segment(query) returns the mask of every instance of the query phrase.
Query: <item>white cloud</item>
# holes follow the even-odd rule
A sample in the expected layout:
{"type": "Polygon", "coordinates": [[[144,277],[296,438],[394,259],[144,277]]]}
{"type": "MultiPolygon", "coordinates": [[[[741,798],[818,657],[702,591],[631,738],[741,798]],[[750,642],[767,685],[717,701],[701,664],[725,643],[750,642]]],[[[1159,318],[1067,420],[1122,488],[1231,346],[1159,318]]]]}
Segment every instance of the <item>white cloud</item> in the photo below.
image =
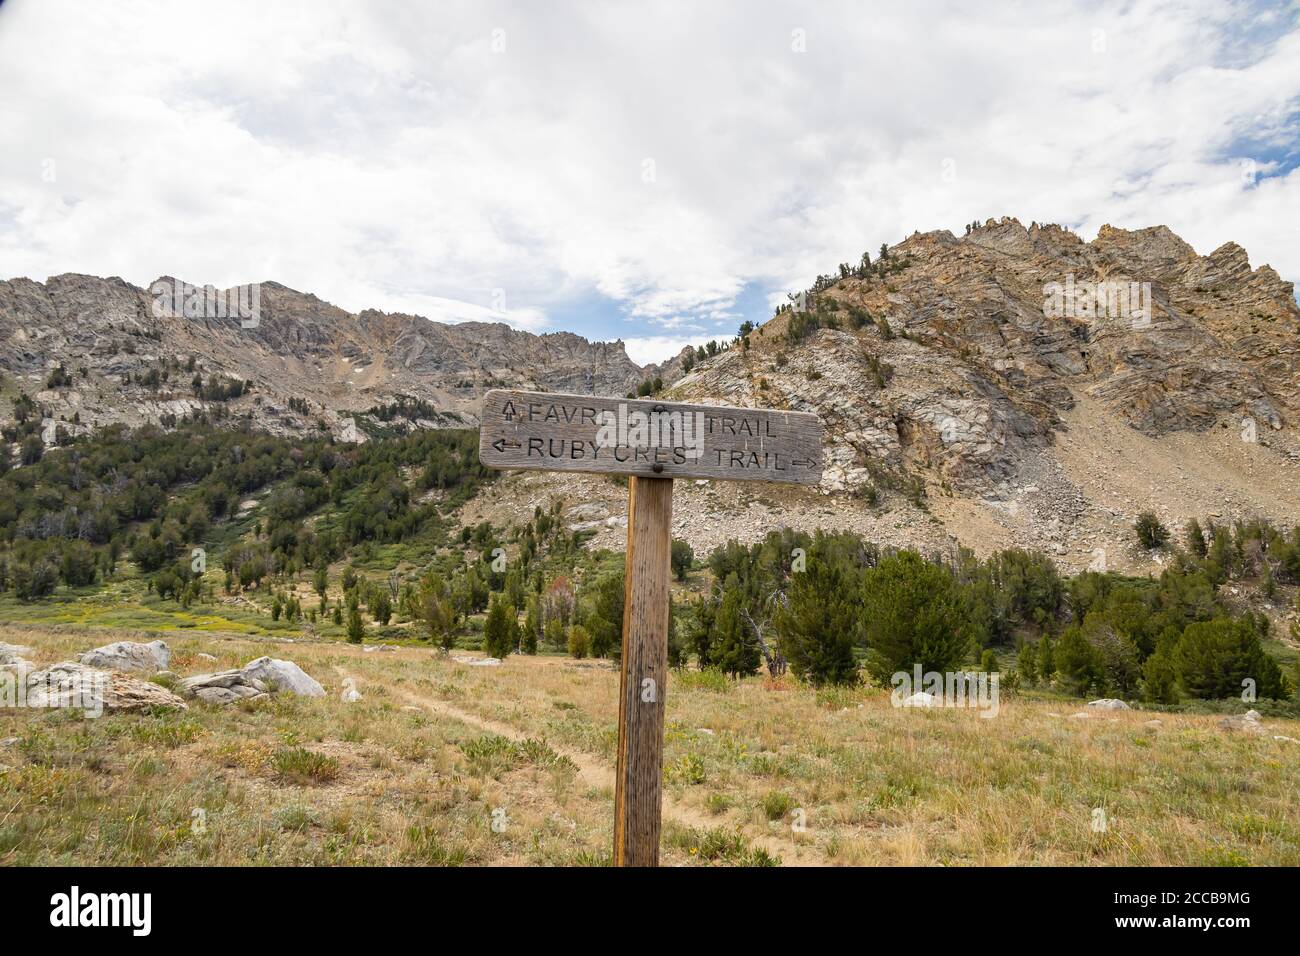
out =
{"type": "Polygon", "coordinates": [[[719,336],[702,334],[690,337],[660,336],[635,337],[624,340],[627,354],[636,363],[642,365],[662,362],[677,355],[688,345],[696,346],[703,345],[711,339],[719,339],[719,336]]]}
{"type": "MultiPolygon", "coordinates": [[[[1300,56],[1295,9],[1211,2],[997,5],[899,4],[867,11],[852,1],[794,7],[777,3],[619,5],[450,3],[119,3],[13,0],[0,6],[0,129],[0,260],[7,275],[116,274],[140,284],[166,273],[224,286],[271,278],[354,310],[369,307],[446,319],[487,318],[533,329],[554,328],[567,303],[605,295],[641,326],[684,334],[724,317],[734,327],[737,297],[751,284],[779,301],[823,272],[910,233],[1001,215],[1074,224],[1088,237],[1104,222],[1132,228],[1164,222],[1204,253],[1231,239],[1290,278],[1300,277],[1300,175],[1294,169],[1251,183],[1242,178],[1240,160],[1295,162],[1300,56]],[[792,50],[792,30],[804,30],[806,53],[792,50]]],[[[656,359],[685,338],[650,334],[630,341],[656,359]]],[[[614,339],[623,325],[614,317],[581,333],[614,339]]]]}

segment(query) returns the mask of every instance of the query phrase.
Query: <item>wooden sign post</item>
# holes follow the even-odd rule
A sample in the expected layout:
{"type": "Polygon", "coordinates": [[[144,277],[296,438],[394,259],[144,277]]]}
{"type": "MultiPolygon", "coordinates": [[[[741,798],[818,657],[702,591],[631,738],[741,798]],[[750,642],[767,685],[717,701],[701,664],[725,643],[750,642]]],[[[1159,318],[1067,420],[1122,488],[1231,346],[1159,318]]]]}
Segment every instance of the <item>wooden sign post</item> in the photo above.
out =
{"type": "Polygon", "coordinates": [[[492,468],[623,474],[629,476],[629,492],[615,807],[614,862],[616,866],[655,866],[659,858],[663,737],[670,593],[672,482],[677,477],[815,484],[821,479],[821,424],[813,414],[494,389],[485,395],[480,436],[481,463],[492,468]]]}

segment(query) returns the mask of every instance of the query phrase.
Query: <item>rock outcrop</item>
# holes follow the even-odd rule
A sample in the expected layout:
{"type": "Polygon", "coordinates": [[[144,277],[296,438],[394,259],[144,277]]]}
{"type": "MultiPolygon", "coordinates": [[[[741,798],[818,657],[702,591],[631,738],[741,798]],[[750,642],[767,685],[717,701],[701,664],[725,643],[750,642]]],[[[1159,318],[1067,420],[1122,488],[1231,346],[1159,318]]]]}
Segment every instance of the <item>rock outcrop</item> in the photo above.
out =
{"type": "Polygon", "coordinates": [[[178,313],[171,295],[154,296],[150,290],[180,287],[203,294],[196,287],[165,276],[143,289],[117,279],[65,273],[42,282],[20,278],[0,283],[0,367],[49,411],[51,435],[57,424],[72,433],[113,422],[160,423],[189,416],[214,404],[191,385],[196,375],[206,382],[213,376],[249,383],[250,392],[221,404],[236,414],[256,409],[259,426],[279,434],[302,434],[323,420],[339,437],[364,436],[352,422],[368,411],[403,403],[403,409],[382,421],[407,427],[450,427],[476,424],[479,400],[487,389],[504,385],[588,394],[624,394],[648,377],[665,374],[658,366],[641,367],[629,359],[622,342],[593,342],[567,331],[537,335],[496,323],[441,324],[418,316],[366,311],[353,315],[315,297],[270,281],[259,285],[257,324],[247,328],[239,316],[201,317],[216,311],[206,306],[197,318],[178,313]],[[47,376],[60,364],[71,374],[71,384],[46,387],[47,376]]]}
{"type": "Polygon", "coordinates": [[[120,672],[93,668],[79,662],[61,662],[44,669],[33,671],[26,675],[26,706],[34,708],[56,708],[81,710],[94,716],[104,713],[132,712],[158,707],[186,709],[184,701],[174,693],[159,685],[134,678],[120,672]]]}
{"type": "Polygon", "coordinates": [[[237,669],[193,676],[180,681],[177,688],[184,696],[215,704],[228,704],[241,700],[256,699],[278,691],[312,697],[323,697],[325,692],[322,686],[292,662],[261,657],[237,669]]]}
{"type": "Polygon", "coordinates": [[[116,642],[87,651],[80,658],[80,663],[91,667],[129,672],[142,672],[153,673],[164,670],[169,666],[171,654],[167,644],[159,639],[148,643],[143,643],[124,641],[116,642]]]}

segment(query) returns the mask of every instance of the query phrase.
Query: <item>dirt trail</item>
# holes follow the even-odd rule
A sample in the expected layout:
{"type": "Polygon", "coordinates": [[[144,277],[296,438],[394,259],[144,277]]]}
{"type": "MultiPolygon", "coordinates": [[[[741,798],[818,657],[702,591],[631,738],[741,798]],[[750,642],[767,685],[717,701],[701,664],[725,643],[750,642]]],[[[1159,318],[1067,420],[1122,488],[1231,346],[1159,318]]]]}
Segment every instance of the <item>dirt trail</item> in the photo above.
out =
{"type": "MultiPolygon", "coordinates": [[[[392,688],[398,695],[411,704],[486,732],[496,734],[515,742],[521,742],[529,736],[510,725],[477,716],[444,700],[401,688],[392,688]]],[[[828,862],[813,844],[801,844],[769,834],[757,835],[744,830],[745,838],[752,844],[781,859],[784,865],[809,866],[825,866],[828,862]]],[[[613,790],[615,786],[615,770],[601,760],[589,754],[551,744],[551,748],[574,763],[583,782],[592,788],[613,790]]],[[[728,821],[725,816],[716,818],[678,800],[665,792],[663,796],[663,815],[684,826],[708,830],[728,821]]],[[[343,668],[336,666],[334,670],[343,676],[343,668]]]]}

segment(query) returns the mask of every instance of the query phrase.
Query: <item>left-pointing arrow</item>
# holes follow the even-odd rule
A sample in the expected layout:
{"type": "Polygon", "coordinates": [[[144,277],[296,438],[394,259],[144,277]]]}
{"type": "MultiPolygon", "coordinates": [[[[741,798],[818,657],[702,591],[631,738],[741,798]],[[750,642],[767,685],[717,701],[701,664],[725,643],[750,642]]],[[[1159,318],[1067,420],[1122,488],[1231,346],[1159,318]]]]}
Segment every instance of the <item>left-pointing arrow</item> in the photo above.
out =
{"type": "Polygon", "coordinates": [[[499,438],[492,443],[492,447],[499,452],[503,452],[505,448],[518,448],[522,446],[517,442],[509,442],[504,438],[499,438]]]}

